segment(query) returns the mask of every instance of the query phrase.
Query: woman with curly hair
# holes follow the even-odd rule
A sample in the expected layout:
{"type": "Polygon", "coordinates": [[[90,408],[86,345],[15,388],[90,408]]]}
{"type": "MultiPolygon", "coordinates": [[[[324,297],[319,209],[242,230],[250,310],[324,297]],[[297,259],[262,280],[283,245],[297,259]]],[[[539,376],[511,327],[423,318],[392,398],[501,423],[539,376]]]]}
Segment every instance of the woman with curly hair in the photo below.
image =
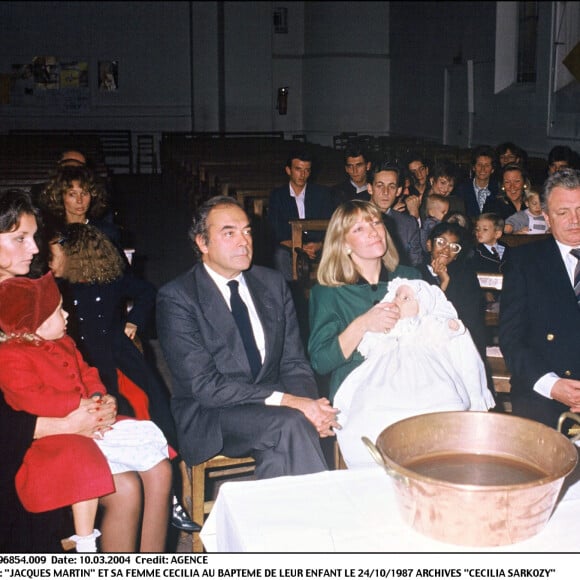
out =
{"type": "Polygon", "coordinates": [[[41,194],[39,202],[43,210],[46,223],[52,226],[52,230],[61,228],[67,224],[77,223],[90,224],[96,227],[111,239],[117,248],[122,252],[120,231],[118,227],[104,217],[108,209],[107,193],[104,187],[91,170],[84,166],[63,166],[58,168],[51,180],[41,194]]]}

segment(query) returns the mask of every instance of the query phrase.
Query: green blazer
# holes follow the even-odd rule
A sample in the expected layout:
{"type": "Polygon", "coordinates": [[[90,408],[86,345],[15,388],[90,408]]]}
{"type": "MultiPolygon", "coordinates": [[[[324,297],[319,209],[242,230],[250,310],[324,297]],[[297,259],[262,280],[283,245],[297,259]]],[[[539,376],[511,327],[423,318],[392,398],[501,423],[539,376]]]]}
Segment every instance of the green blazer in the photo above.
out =
{"type": "MultiPolygon", "coordinates": [[[[356,349],[349,358],[344,357],[339,344],[338,337],[353,320],[367,311],[384,297],[387,291],[388,282],[380,282],[376,285],[354,284],[335,287],[316,285],[311,289],[309,301],[310,334],[308,348],[311,364],[317,373],[323,375],[331,373],[330,384],[330,398],[333,399],[341,383],[348,374],[363,362],[363,356],[356,349]]],[[[389,273],[389,281],[397,277],[412,279],[421,279],[421,275],[415,268],[399,265],[395,271],[389,273]]]]}

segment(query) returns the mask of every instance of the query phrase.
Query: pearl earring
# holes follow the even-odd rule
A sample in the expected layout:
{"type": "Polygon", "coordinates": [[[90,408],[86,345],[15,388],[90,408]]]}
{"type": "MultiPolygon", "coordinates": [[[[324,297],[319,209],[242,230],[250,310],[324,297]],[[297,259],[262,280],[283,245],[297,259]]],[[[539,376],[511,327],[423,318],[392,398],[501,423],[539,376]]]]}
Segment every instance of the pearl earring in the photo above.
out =
{"type": "Polygon", "coordinates": [[[352,251],[352,249],[351,248],[347,248],[346,250],[346,254],[349,255],[351,255],[352,251]]]}

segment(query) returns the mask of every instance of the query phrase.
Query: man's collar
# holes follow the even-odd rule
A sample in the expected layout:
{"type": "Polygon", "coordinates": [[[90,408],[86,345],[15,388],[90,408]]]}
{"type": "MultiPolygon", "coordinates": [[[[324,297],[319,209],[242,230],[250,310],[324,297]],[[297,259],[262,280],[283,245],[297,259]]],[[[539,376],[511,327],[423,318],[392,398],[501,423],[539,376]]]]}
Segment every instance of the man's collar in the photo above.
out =
{"type": "Polygon", "coordinates": [[[355,188],[357,195],[358,193],[367,192],[368,190],[366,182],[363,186],[359,186],[356,184],[351,180],[350,179],[350,184],[355,188]]]}
{"type": "Polygon", "coordinates": [[[216,272],[206,263],[202,261],[202,263],[211,279],[219,286],[227,286],[227,283],[232,280],[236,280],[240,281],[243,275],[243,272],[241,272],[233,278],[227,278],[216,272]]]}
{"type": "Polygon", "coordinates": [[[289,187],[290,195],[293,197],[299,197],[305,193],[307,185],[305,185],[301,192],[300,191],[297,195],[294,191],[291,183],[289,181],[289,187]]]}

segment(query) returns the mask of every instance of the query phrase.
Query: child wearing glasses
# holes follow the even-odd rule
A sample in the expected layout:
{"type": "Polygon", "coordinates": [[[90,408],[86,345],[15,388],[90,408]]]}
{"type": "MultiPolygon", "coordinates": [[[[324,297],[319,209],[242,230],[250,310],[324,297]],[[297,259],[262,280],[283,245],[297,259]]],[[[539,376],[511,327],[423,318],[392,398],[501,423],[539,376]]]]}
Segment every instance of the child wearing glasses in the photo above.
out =
{"type": "Polygon", "coordinates": [[[337,436],[343,457],[349,468],[371,465],[373,460],[360,440],[363,435],[375,440],[386,426],[404,418],[424,413],[444,411],[486,411],[495,404],[492,394],[488,389],[484,365],[469,333],[458,317],[455,309],[439,288],[424,281],[396,278],[389,284],[387,293],[381,302],[397,304],[401,317],[389,332],[366,332],[357,349],[366,360],[347,376],[337,391],[334,404],[340,411],[341,430],[337,430],[337,436]]]}
{"type": "Polygon", "coordinates": [[[426,242],[428,257],[425,264],[421,267],[422,278],[429,283],[440,287],[457,311],[458,315],[470,332],[480,353],[484,358],[486,349],[485,312],[485,304],[482,293],[473,264],[466,256],[467,241],[466,230],[458,224],[445,221],[435,226],[431,231],[426,242]]]}

